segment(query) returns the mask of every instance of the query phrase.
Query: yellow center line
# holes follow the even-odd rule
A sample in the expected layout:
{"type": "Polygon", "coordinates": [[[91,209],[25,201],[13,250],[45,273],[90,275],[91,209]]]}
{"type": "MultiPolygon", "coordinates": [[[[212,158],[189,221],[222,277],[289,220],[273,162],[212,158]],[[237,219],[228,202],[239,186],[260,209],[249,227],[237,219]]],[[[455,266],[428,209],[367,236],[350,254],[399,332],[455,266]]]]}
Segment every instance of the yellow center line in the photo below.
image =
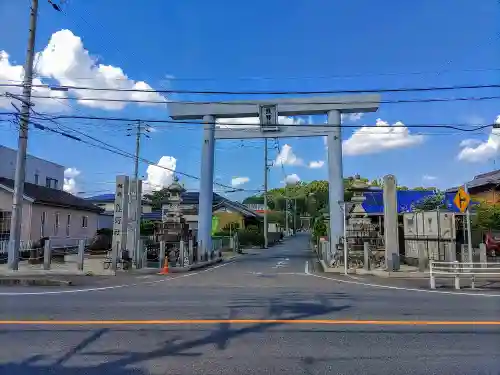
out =
{"type": "Polygon", "coordinates": [[[434,321],[390,320],[341,320],[319,319],[306,320],[302,319],[297,320],[289,319],[195,319],[191,320],[187,319],[179,320],[0,320],[0,325],[76,325],[74,326],[103,325],[199,325],[222,324],[279,324],[324,325],[365,325],[400,326],[496,326],[500,326],[500,321],[434,321]]]}

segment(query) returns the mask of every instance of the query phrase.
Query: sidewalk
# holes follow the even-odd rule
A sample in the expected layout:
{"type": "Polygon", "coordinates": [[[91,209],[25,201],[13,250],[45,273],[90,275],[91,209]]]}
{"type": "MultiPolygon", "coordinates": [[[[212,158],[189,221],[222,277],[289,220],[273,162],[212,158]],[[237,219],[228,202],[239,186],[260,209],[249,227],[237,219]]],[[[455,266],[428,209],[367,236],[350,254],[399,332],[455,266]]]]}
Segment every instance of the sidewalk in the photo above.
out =
{"type": "MultiPolygon", "coordinates": [[[[390,272],[380,269],[366,270],[362,268],[352,269],[354,268],[349,269],[348,272],[349,275],[364,275],[375,276],[385,278],[414,278],[429,279],[429,272],[420,272],[417,267],[410,266],[406,265],[401,265],[399,271],[390,272]]],[[[324,273],[344,274],[345,270],[343,266],[339,267],[328,267],[324,261],[320,259],[320,262],[324,273]]]]}
{"type": "MultiPolygon", "coordinates": [[[[119,276],[120,278],[145,274],[157,274],[161,270],[157,268],[148,268],[125,270],[120,269],[115,272],[109,269],[105,270],[103,266],[104,257],[93,257],[85,258],[83,271],[77,270],[77,260],[76,256],[70,255],[65,258],[65,263],[51,263],[51,270],[43,270],[43,264],[30,264],[26,261],[20,261],[18,271],[9,270],[7,264],[0,264],[0,286],[14,286],[18,285],[31,286],[67,286],[75,283],[67,280],[81,280],[90,278],[111,280],[119,276]]],[[[223,252],[221,258],[192,265],[188,267],[174,267],[170,268],[171,273],[177,273],[188,272],[203,268],[209,267],[218,263],[223,262],[231,261],[244,254],[236,253],[232,252],[223,252]]]]}

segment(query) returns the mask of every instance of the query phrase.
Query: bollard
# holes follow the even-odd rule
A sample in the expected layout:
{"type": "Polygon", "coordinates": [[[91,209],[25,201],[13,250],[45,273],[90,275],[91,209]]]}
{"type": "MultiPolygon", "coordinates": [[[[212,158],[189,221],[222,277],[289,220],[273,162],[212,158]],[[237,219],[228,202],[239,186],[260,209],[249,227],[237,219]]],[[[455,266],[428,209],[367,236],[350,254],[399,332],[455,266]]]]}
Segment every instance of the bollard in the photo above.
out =
{"type": "Polygon", "coordinates": [[[158,264],[160,269],[163,269],[165,262],[169,262],[168,261],[166,258],[166,246],[165,241],[160,241],[160,245],[159,260],[158,264]]]}
{"type": "Polygon", "coordinates": [[[482,242],[479,246],[479,254],[480,258],[481,268],[486,268],[487,266],[487,254],[486,245],[483,243],[482,242]]]}
{"type": "Polygon", "coordinates": [[[116,272],[117,269],[118,259],[119,250],[121,245],[120,241],[116,241],[116,246],[113,250],[112,248],[111,259],[111,270],[115,272],[116,272]]]}
{"type": "Polygon", "coordinates": [[[78,270],[83,271],[84,267],[84,263],[85,245],[85,240],[79,240],[78,245],[78,253],[77,266],[78,270]]]}
{"type": "Polygon", "coordinates": [[[185,267],[187,262],[186,263],[185,254],[185,245],[183,240],[181,240],[179,244],[179,254],[180,262],[182,267],[185,267]]]}
{"type": "Polygon", "coordinates": [[[204,248],[203,241],[199,241],[198,245],[197,252],[198,263],[203,261],[205,249],[204,248]]]}
{"type": "Polygon", "coordinates": [[[417,243],[418,259],[418,264],[419,272],[425,272],[425,271],[427,264],[427,255],[424,247],[417,243]]]}
{"type": "Polygon", "coordinates": [[[370,247],[368,242],[364,242],[364,269],[368,271],[371,269],[370,258],[370,247]]]}
{"type": "Polygon", "coordinates": [[[144,263],[143,261],[144,245],[144,241],[140,239],[139,238],[138,245],[138,249],[135,255],[136,257],[135,261],[136,263],[136,268],[138,269],[142,268],[144,263]]]}
{"type": "Polygon", "coordinates": [[[188,245],[189,261],[190,263],[195,261],[193,257],[194,253],[193,240],[191,237],[188,241],[188,245]]]}
{"type": "Polygon", "coordinates": [[[46,240],[44,246],[44,254],[43,269],[46,270],[50,270],[51,264],[51,245],[50,240],[46,240]]]}
{"type": "Polygon", "coordinates": [[[433,269],[433,263],[431,260],[429,265],[430,269],[430,285],[431,289],[436,289],[435,276],[434,278],[433,269]]]}
{"type": "Polygon", "coordinates": [[[455,289],[460,290],[460,281],[459,272],[458,263],[457,261],[453,262],[456,263],[455,266],[455,289]]]}

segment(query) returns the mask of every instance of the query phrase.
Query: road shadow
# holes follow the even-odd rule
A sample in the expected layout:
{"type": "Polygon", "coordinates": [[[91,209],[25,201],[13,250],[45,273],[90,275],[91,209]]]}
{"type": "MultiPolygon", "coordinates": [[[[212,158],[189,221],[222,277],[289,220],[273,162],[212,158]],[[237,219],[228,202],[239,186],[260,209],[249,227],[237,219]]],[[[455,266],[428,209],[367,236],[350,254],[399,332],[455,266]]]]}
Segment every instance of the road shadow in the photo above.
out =
{"type": "MultiPolygon", "coordinates": [[[[185,339],[179,334],[168,339],[155,349],[148,351],[126,351],[106,350],[91,351],[87,350],[89,346],[97,341],[105,335],[112,333],[114,329],[109,328],[94,330],[76,346],[71,348],[59,358],[55,360],[49,365],[45,363],[51,359],[39,354],[35,354],[20,363],[9,363],[0,367],[0,374],[33,375],[45,374],[60,375],[118,375],[147,375],[150,371],[137,369],[144,362],[155,360],[165,360],[168,367],[168,359],[175,356],[190,357],[196,358],[204,355],[204,346],[211,345],[217,350],[224,351],[230,346],[232,341],[253,333],[260,333],[281,326],[281,322],[267,322],[232,325],[228,322],[224,322],[205,332],[201,337],[190,339],[185,339]],[[78,354],[87,358],[106,358],[106,361],[92,366],[71,366],[67,363],[78,354]]],[[[336,313],[350,308],[349,304],[335,304],[331,294],[310,296],[309,301],[302,301],[294,293],[264,301],[259,298],[255,302],[250,297],[240,301],[236,300],[228,308],[228,314],[220,319],[244,319],[244,309],[255,304],[262,304],[267,303],[268,308],[259,319],[268,319],[299,320],[312,319],[320,315],[336,313]]],[[[335,299],[341,299],[346,297],[339,294],[335,299]]],[[[37,330],[32,330],[33,334],[37,334],[37,330]]],[[[54,331],[55,335],[61,331],[54,331]]],[[[116,327],[117,332],[121,327],[116,327]]]]}

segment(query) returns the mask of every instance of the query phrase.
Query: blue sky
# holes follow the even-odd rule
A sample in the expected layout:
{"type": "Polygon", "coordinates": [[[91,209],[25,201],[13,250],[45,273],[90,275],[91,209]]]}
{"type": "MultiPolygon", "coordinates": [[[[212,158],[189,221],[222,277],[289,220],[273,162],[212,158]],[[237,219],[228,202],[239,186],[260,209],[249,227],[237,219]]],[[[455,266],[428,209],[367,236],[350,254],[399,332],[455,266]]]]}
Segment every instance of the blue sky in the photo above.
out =
{"type": "MultiPolygon", "coordinates": [[[[54,77],[62,84],[99,87],[105,85],[146,83],[156,89],[217,90],[331,90],[481,84],[498,84],[500,54],[499,27],[500,6],[496,0],[436,0],[402,1],[343,0],[331,1],[275,0],[244,2],[190,0],[176,1],[152,0],[141,2],[68,0],[61,13],[55,12],[45,0],[40,1],[36,52],[46,52],[36,63],[41,82],[53,82],[54,77]],[[114,79],[117,70],[98,71],[89,62],[121,69],[127,78],[114,79]],[[55,53],[47,47],[52,37],[55,53]]],[[[461,183],[478,173],[495,169],[500,147],[490,129],[470,134],[441,128],[408,128],[404,134],[387,134],[388,128],[373,129],[377,119],[393,124],[399,121],[405,124],[455,124],[467,126],[493,123],[500,113],[498,100],[382,104],[378,112],[344,120],[345,124],[367,128],[345,128],[342,135],[350,150],[344,157],[344,174],[377,178],[389,173],[395,174],[401,184],[412,186],[430,185],[444,188],[461,183]],[[463,140],[468,140],[469,148],[458,158],[463,140]]],[[[33,130],[30,134],[29,152],[80,171],[74,180],[78,191],[93,193],[110,190],[115,173],[133,173],[132,160],[55,135],[33,130]]],[[[158,162],[163,155],[176,158],[176,170],[200,176],[201,136],[200,126],[157,125],[150,138],[143,141],[142,157],[158,162]]],[[[230,185],[233,177],[246,177],[250,180],[240,187],[259,190],[263,184],[262,161],[262,141],[217,142],[215,175],[218,181],[230,185]]],[[[0,80],[16,78],[12,68],[24,62],[29,10],[29,1],[0,0],[0,49],[9,55],[7,71],[5,53],[0,80]]],[[[39,112],[138,118],[169,118],[166,106],[143,106],[132,104],[113,109],[62,99],[47,99],[35,104],[39,112]]],[[[326,153],[322,138],[280,140],[280,146],[289,145],[296,161],[285,160],[285,174],[297,174],[304,181],[327,178],[327,168],[308,168],[309,161],[325,161],[326,153]]],[[[100,121],[66,120],[60,124],[77,129],[130,152],[134,152],[134,138],[127,135],[128,124],[100,121]]],[[[447,92],[382,94],[382,101],[406,99],[500,96],[500,89],[476,89],[447,92]]],[[[9,124],[0,121],[0,144],[15,148],[17,134],[9,124]]],[[[251,99],[247,96],[172,95],[167,99],[186,100],[251,99]]],[[[270,173],[270,186],[279,186],[284,178],[282,167],[274,167],[270,173]]],[[[181,177],[188,188],[197,189],[197,181],[181,177]]],[[[0,110],[11,110],[10,104],[3,99],[0,110]]],[[[141,174],[148,178],[147,165],[141,164],[141,174]]],[[[96,97],[96,92],[72,94],[96,97]]],[[[278,153],[271,149],[269,158],[276,159],[278,153]]],[[[315,123],[325,121],[319,116],[311,119],[315,123]]],[[[231,195],[239,200],[244,193],[231,195]]],[[[156,176],[159,183],[166,176],[156,176]]]]}

